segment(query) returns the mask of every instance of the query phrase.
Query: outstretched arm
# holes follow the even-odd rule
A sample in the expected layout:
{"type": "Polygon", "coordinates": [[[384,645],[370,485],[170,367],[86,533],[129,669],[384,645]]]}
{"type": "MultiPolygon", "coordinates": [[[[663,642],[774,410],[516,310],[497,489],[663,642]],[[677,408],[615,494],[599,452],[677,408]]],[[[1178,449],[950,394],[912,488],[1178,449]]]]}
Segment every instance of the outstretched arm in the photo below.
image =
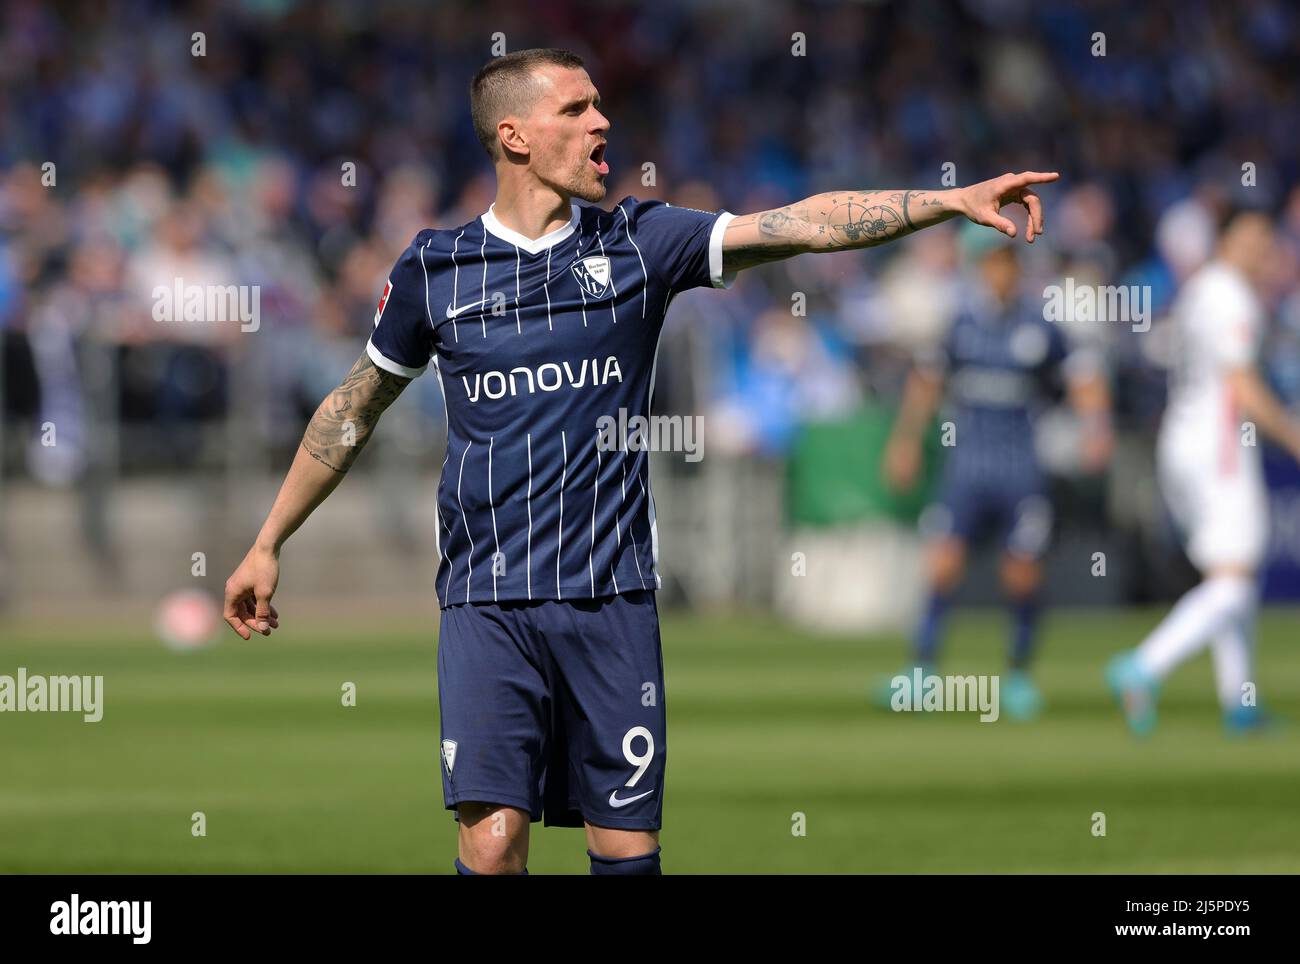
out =
{"type": "Polygon", "coordinates": [[[225,586],[224,618],[243,639],[250,639],[253,631],[267,635],[278,626],[278,614],[270,602],[278,582],[280,547],[338,485],[367,442],[379,418],[411,380],[378,368],[364,352],[343,381],[321,404],[309,424],[292,465],[256,541],[225,586]]]}
{"type": "Polygon", "coordinates": [[[1055,181],[1058,173],[1024,172],[1004,176],[965,187],[941,191],[913,190],[843,191],[819,194],[782,208],[737,217],[727,226],[723,241],[723,271],[727,273],[807,253],[829,252],[876,246],[959,215],[1016,237],[1015,223],[999,214],[1004,205],[1021,204],[1028,212],[1026,240],[1031,243],[1043,232],[1042,205],[1030,185],[1055,181]]]}

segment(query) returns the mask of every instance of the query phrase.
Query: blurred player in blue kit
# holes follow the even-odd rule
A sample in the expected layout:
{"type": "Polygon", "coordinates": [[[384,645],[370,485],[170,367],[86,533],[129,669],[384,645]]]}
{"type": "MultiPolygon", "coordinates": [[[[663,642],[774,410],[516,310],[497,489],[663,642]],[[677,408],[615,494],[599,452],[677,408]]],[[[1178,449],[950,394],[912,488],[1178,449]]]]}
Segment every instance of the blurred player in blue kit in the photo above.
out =
{"type": "MultiPolygon", "coordinates": [[[[1044,294],[1023,289],[1019,257],[1003,235],[964,229],[961,234],[963,258],[972,270],[964,281],[958,310],[938,349],[919,359],[908,380],[882,465],[887,484],[902,491],[918,484],[923,464],[923,442],[941,405],[945,406],[943,473],[938,498],[921,515],[921,529],[926,542],[926,595],[913,643],[912,662],[901,675],[910,679],[916,666],[927,676],[937,665],[946,617],[965,573],[971,545],[990,539],[1001,548],[999,580],[1011,614],[1009,672],[1000,685],[1001,706],[1012,719],[1030,719],[1040,712],[1043,700],[1029,673],[1038,635],[1043,556],[1052,534],[1053,512],[1046,479],[1035,448],[1035,422],[1063,387],[1082,426],[1081,466],[1092,474],[1104,468],[1112,449],[1109,394],[1097,352],[1072,348],[1061,326],[1044,319],[1044,294]]],[[[888,706],[894,690],[892,679],[882,685],[876,701],[888,706]]]]}

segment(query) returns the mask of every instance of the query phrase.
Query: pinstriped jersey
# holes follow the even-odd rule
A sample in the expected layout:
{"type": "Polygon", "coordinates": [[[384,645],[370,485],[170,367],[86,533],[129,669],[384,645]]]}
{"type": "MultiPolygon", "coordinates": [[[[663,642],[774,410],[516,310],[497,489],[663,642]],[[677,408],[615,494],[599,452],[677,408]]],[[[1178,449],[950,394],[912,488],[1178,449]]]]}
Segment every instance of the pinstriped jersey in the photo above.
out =
{"type": "Polygon", "coordinates": [[[978,290],[968,293],[936,357],[922,360],[945,375],[947,415],[956,425],[956,442],[946,460],[947,476],[975,482],[994,480],[1037,478],[1041,473],[1035,449],[1034,422],[1038,413],[1049,404],[1070,364],[1070,347],[1059,327],[1043,319],[1041,304],[1023,296],[1001,306],[978,290]]]}
{"type": "Polygon", "coordinates": [[[377,367],[411,378],[433,366],[446,400],[448,443],[437,496],[439,563],[435,589],[442,607],[469,602],[588,598],[659,587],[658,542],[646,447],[626,438],[611,442],[610,419],[621,426],[650,415],[658,342],[667,310],[675,293],[699,286],[727,287],[733,277],[722,272],[722,237],[731,213],[710,213],[627,196],[610,211],[574,204],[568,224],[532,240],[502,225],[492,209],[463,227],[422,230],[396,262],[380,300],[367,352],[377,367]]]}

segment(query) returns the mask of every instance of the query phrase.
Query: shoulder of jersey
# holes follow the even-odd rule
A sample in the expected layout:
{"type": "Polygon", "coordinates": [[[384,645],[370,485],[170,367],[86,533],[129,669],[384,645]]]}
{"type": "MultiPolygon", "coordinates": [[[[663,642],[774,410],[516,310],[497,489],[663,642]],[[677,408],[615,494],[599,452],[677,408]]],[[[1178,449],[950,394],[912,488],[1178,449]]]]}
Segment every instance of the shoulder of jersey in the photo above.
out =
{"type": "Polygon", "coordinates": [[[408,247],[408,251],[412,252],[422,249],[432,253],[442,253],[451,251],[458,236],[472,234],[476,235],[475,241],[480,240],[479,233],[484,230],[482,221],[477,217],[465,224],[449,228],[425,228],[418,232],[408,247]]]}
{"type": "Polygon", "coordinates": [[[636,205],[642,202],[634,196],[629,195],[618,201],[607,211],[595,204],[580,206],[579,213],[579,220],[585,231],[588,226],[594,225],[602,230],[611,225],[623,225],[625,217],[631,219],[636,205]]]}
{"type": "MultiPolygon", "coordinates": [[[[458,236],[472,231],[476,222],[452,228],[427,228],[420,230],[397,259],[396,271],[405,276],[407,271],[413,271],[416,278],[420,276],[422,264],[425,270],[433,268],[436,263],[444,263],[451,254],[458,236]]],[[[480,238],[476,236],[474,248],[477,254],[477,245],[480,238]]]]}

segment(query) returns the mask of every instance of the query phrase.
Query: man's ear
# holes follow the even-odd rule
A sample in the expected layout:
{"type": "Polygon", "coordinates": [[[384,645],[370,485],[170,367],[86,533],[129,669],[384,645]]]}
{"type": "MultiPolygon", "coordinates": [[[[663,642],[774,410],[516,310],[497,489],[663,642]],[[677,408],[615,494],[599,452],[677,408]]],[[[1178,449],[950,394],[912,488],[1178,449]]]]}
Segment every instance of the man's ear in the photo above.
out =
{"type": "Polygon", "coordinates": [[[498,125],[497,130],[499,141],[502,147],[506,152],[528,157],[530,150],[527,140],[513,118],[504,118],[498,125]]]}

